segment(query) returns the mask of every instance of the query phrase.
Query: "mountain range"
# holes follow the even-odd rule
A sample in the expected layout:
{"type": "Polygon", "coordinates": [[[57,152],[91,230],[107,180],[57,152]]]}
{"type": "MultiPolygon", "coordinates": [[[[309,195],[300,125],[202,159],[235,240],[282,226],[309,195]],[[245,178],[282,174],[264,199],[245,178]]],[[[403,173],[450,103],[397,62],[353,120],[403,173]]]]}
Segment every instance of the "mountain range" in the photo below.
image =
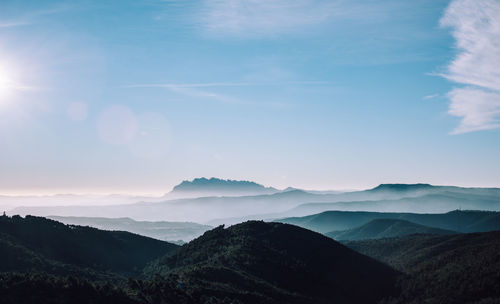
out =
{"type": "Polygon", "coordinates": [[[231,224],[252,219],[258,220],[310,215],[329,210],[416,213],[441,213],[459,209],[500,211],[500,188],[466,188],[447,186],[434,186],[426,184],[383,184],[368,190],[339,193],[325,192],[311,192],[295,189],[290,189],[281,191],[251,182],[201,178],[190,181],[184,181],[162,199],[115,205],[87,206],[55,206],[37,207],[31,206],[19,207],[9,211],[10,214],[49,216],[63,216],[104,217],[115,218],[126,217],[142,221],[188,221],[213,224],[224,223],[231,224]],[[211,195],[193,198],[172,198],[183,193],[198,195],[211,195]],[[250,192],[255,194],[244,195],[250,192]]]}
{"type": "Polygon", "coordinates": [[[182,247],[129,233],[104,231],[93,228],[62,224],[53,220],[37,217],[2,216],[0,220],[0,293],[2,303],[115,303],[138,304],[161,303],[169,304],[224,303],[461,303],[498,303],[500,296],[498,277],[500,270],[500,236],[499,231],[449,235],[417,235],[340,243],[318,233],[292,225],[272,222],[250,221],[225,228],[221,226],[208,231],[182,247]]]}
{"type": "Polygon", "coordinates": [[[413,223],[436,228],[460,232],[483,232],[487,231],[500,230],[500,212],[486,211],[466,211],[457,210],[440,214],[393,213],[389,212],[365,212],[359,211],[355,212],[345,211],[328,211],[321,213],[303,217],[298,217],[279,219],[275,221],[292,224],[321,233],[328,233],[334,231],[353,229],[365,224],[376,219],[394,219],[405,220],[413,223]]]}

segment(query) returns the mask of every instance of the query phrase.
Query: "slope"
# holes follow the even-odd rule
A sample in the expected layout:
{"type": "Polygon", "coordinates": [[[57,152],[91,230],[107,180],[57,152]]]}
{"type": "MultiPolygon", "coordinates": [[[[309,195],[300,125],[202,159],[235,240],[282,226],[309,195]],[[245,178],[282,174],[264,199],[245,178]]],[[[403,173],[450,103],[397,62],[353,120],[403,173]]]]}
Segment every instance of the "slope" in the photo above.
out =
{"type": "Polygon", "coordinates": [[[149,268],[151,276],[158,272],[169,278],[176,278],[184,287],[185,292],[193,297],[195,302],[216,301],[225,297],[237,303],[373,303],[395,292],[394,284],[399,274],[394,270],[367,257],[359,254],[322,235],[291,225],[250,221],[224,229],[222,226],[207,232],[199,238],[182,247],[172,255],[163,258],[149,268]]]}
{"type": "Polygon", "coordinates": [[[500,279],[500,230],[491,232],[441,236],[415,235],[398,238],[345,242],[350,248],[384,262],[410,275],[403,283],[403,291],[399,298],[397,303],[498,303],[500,299],[500,287],[498,283],[500,279]]]}
{"type": "Polygon", "coordinates": [[[440,229],[417,224],[405,220],[391,219],[375,219],[359,227],[347,230],[339,231],[334,231],[326,233],[325,235],[336,240],[353,240],[374,239],[396,237],[414,234],[431,234],[442,235],[455,234],[456,232],[449,230],[440,229]]]}
{"type": "Polygon", "coordinates": [[[94,272],[111,272],[117,274],[131,276],[138,275],[147,263],[178,248],[176,245],[121,231],[104,231],[93,228],[76,226],[68,226],[56,221],[38,217],[28,216],[24,218],[17,216],[12,217],[2,216],[0,220],[0,238],[1,256],[0,271],[41,271],[58,274],[66,272],[78,271],[82,269],[89,269],[94,272]]]}
{"type": "Polygon", "coordinates": [[[187,242],[199,236],[204,232],[212,228],[211,226],[203,225],[191,222],[171,222],[159,221],[155,222],[145,221],[136,221],[129,218],[114,218],[92,217],[74,217],[48,216],[47,218],[51,219],[70,225],[88,226],[104,230],[114,230],[125,231],[165,241],[176,242],[180,240],[184,242],[187,242]]]}

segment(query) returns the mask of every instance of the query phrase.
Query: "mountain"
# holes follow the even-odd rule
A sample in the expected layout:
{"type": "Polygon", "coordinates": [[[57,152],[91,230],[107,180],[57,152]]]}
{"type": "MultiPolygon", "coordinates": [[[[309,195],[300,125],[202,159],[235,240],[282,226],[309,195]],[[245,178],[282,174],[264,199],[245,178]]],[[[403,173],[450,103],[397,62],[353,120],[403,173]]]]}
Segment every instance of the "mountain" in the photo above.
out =
{"type": "Polygon", "coordinates": [[[47,218],[51,219],[70,225],[88,226],[104,230],[112,230],[125,231],[165,241],[176,242],[187,242],[199,236],[213,227],[190,222],[170,222],[160,221],[156,222],[140,221],[135,221],[129,218],[113,218],[91,217],[74,217],[48,216],[47,218]]]}
{"type": "Polygon", "coordinates": [[[345,242],[350,248],[384,262],[408,274],[403,283],[403,291],[395,303],[500,303],[500,287],[499,283],[500,265],[500,231],[490,232],[439,236],[417,235],[395,238],[345,242]]]}
{"type": "Polygon", "coordinates": [[[160,259],[150,268],[149,275],[154,275],[158,272],[168,278],[178,278],[187,294],[192,294],[196,303],[211,303],[208,298],[212,296],[215,303],[225,298],[234,303],[375,303],[382,298],[394,294],[394,288],[398,273],[391,268],[353,251],[333,240],[324,236],[299,227],[284,224],[249,221],[225,229],[221,226],[207,232],[202,236],[183,246],[173,254],[160,259]]]}
{"type": "MultiPolygon", "coordinates": [[[[481,195],[477,194],[442,191],[438,193],[434,188],[429,188],[435,193],[425,194],[418,196],[410,196],[401,198],[393,199],[354,201],[345,201],[329,203],[318,202],[302,204],[286,212],[287,216],[308,215],[332,210],[345,211],[362,211],[385,212],[383,211],[398,212],[431,213],[441,213],[459,209],[500,211],[500,196],[481,195]]],[[[404,189],[396,190],[401,196],[410,195],[416,195],[414,188],[408,188],[412,190],[402,190],[404,189]]],[[[393,189],[390,193],[395,193],[393,189]]]]}
{"type": "Polygon", "coordinates": [[[108,273],[127,276],[135,276],[140,274],[143,267],[149,262],[178,248],[176,245],[122,231],[104,231],[89,227],[69,226],[53,220],[39,217],[27,216],[23,218],[19,216],[0,216],[0,272],[10,271],[23,272],[41,271],[52,274],[77,274],[81,276],[87,272],[93,275],[108,273]]]}
{"type": "Polygon", "coordinates": [[[439,186],[422,183],[416,184],[381,184],[373,188],[365,191],[375,193],[405,193],[410,195],[408,196],[419,196],[423,194],[435,194],[445,192],[455,193],[462,194],[467,194],[487,196],[500,196],[500,188],[480,188],[468,187],[446,186],[439,186]]]}
{"type": "Polygon", "coordinates": [[[414,234],[434,234],[438,235],[457,234],[453,231],[430,227],[413,223],[405,220],[393,219],[375,219],[359,227],[347,230],[339,231],[333,231],[324,234],[336,240],[353,240],[374,239],[396,237],[414,234]]]}
{"type": "Polygon", "coordinates": [[[440,186],[433,186],[429,184],[426,184],[421,183],[417,184],[381,184],[372,189],[368,190],[373,192],[380,191],[388,191],[407,192],[424,191],[428,190],[433,189],[440,186]]]}
{"type": "Polygon", "coordinates": [[[58,206],[36,207],[19,207],[9,212],[10,215],[17,214],[24,215],[28,214],[42,216],[68,216],[91,217],[129,217],[135,220],[150,221],[189,221],[201,223],[224,217],[237,217],[265,212],[281,212],[287,210],[307,201],[315,201],[329,195],[311,194],[301,190],[295,190],[264,195],[229,197],[206,197],[168,200],[161,202],[144,202],[132,204],[97,206],[58,206]]]}
{"type": "MultiPolygon", "coordinates": [[[[107,217],[128,217],[135,220],[150,221],[189,221],[201,223],[214,222],[234,222],[235,218],[244,219],[267,219],[309,215],[330,210],[356,211],[434,213],[441,213],[459,209],[468,209],[500,211],[500,188],[465,188],[445,186],[417,185],[381,185],[370,190],[342,193],[312,193],[301,190],[282,191],[277,193],[241,196],[232,196],[220,197],[216,196],[178,199],[164,197],[164,201],[146,201],[138,203],[116,205],[86,206],[19,207],[7,212],[11,214],[49,216],[55,215],[62,216],[107,217]]],[[[223,181],[215,179],[200,179],[212,184],[211,180],[215,180],[215,184],[233,184],[234,181],[223,181]]],[[[251,188],[269,189],[251,182],[241,182],[251,188]]],[[[186,187],[190,188],[193,182],[185,182],[186,187]]],[[[208,194],[204,192],[197,192],[196,196],[208,194]]],[[[335,229],[336,230],[350,229],[354,227],[335,229]]]]}
{"type": "Polygon", "coordinates": [[[442,229],[455,231],[464,233],[469,232],[483,232],[496,230],[500,230],[500,212],[486,211],[476,211],[468,210],[466,211],[456,210],[446,213],[434,214],[401,213],[379,212],[373,212],[333,211],[329,211],[308,216],[277,219],[275,221],[299,226],[321,233],[327,233],[333,231],[338,231],[352,229],[358,227],[376,219],[397,219],[409,221],[417,224],[442,229]]]}
{"type": "Polygon", "coordinates": [[[500,231],[451,235],[413,235],[401,237],[359,241],[346,241],[342,244],[320,234],[292,225],[251,221],[225,228],[220,226],[207,232],[182,247],[124,232],[102,231],[94,228],[66,225],[52,220],[29,216],[25,218],[2,216],[0,222],[0,302],[8,304],[21,303],[112,303],[148,304],[153,303],[178,304],[217,303],[382,303],[498,303],[500,299],[500,286],[498,282],[500,270],[500,231]]]}
{"type": "Polygon", "coordinates": [[[171,192],[166,195],[167,198],[191,198],[213,196],[249,196],[265,194],[271,194],[281,192],[274,188],[265,186],[249,181],[227,180],[212,177],[211,179],[203,178],[196,178],[191,181],[182,181],[179,185],[175,186],[171,192]]]}

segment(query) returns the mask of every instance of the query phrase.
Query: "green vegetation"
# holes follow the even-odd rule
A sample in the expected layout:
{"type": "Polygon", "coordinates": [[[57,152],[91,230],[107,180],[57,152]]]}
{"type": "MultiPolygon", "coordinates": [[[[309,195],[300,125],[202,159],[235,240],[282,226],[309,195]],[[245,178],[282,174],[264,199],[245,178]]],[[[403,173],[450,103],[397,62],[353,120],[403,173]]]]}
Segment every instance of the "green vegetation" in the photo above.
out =
{"type": "Polygon", "coordinates": [[[206,233],[201,237],[182,247],[172,255],[158,260],[148,272],[152,275],[158,271],[163,275],[179,277],[187,293],[193,297],[196,302],[203,301],[203,296],[211,296],[217,298],[224,295],[245,303],[329,303],[333,302],[346,303],[353,302],[373,303],[396,292],[394,285],[399,274],[390,268],[365,256],[359,254],[328,238],[305,229],[285,224],[250,221],[225,229],[221,226],[206,233]]]}
{"type": "Polygon", "coordinates": [[[65,225],[59,222],[39,217],[27,216],[23,218],[19,216],[8,217],[3,215],[0,219],[0,261],[0,271],[42,271],[55,274],[90,273],[111,273],[119,275],[132,276],[140,275],[142,268],[150,261],[176,249],[176,245],[122,231],[104,231],[89,227],[73,226],[65,225]]]}
{"type": "Polygon", "coordinates": [[[58,277],[45,274],[32,274],[2,273],[0,276],[0,302],[4,304],[17,304],[21,303],[32,304],[44,303],[51,304],[64,304],[68,303],[83,304],[91,303],[98,304],[137,304],[142,303],[125,292],[124,289],[110,283],[98,283],[74,277],[58,277]]]}
{"type": "Polygon", "coordinates": [[[448,235],[412,235],[404,237],[348,242],[343,245],[325,236],[293,225],[252,221],[225,228],[221,226],[209,231],[182,247],[125,232],[104,231],[93,228],[67,225],[44,218],[28,216],[24,218],[2,216],[0,222],[0,302],[8,304],[21,303],[112,303],[139,304],[162,303],[166,304],[263,303],[496,303],[500,300],[500,232],[448,235]]]}
{"type": "Polygon", "coordinates": [[[346,242],[345,244],[359,252],[384,262],[409,275],[402,280],[403,292],[399,297],[397,303],[500,303],[500,245],[500,231],[442,236],[416,235],[398,238],[346,242]]]}

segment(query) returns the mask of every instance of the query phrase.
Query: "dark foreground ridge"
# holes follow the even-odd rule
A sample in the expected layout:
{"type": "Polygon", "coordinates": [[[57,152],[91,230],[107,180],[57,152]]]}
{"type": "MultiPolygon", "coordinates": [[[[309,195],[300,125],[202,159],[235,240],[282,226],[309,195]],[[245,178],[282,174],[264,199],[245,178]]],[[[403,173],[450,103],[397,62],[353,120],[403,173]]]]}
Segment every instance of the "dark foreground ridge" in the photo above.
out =
{"type": "Polygon", "coordinates": [[[151,269],[151,275],[158,271],[165,275],[178,276],[187,293],[197,302],[204,302],[216,298],[227,297],[245,303],[374,303],[383,298],[395,294],[395,284],[398,272],[372,259],[358,253],[329,238],[305,229],[285,224],[251,221],[225,229],[221,226],[206,233],[202,236],[186,245],[172,255],[159,260],[151,269]]]}
{"type": "Polygon", "coordinates": [[[176,245],[123,231],[105,231],[88,227],[65,225],[59,222],[40,217],[28,216],[24,218],[17,216],[9,217],[0,215],[0,271],[35,272],[40,272],[58,275],[70,275],[94,278],[106,278],[111,275],[128,276],[138,276],[147,263],[176,249],[176,245]]]}
{"type": "Polygon", "coordinates": [[[21,303],[132,303],[136,304],[163,303],[167,304],[268,303],[477,303],[485,304],[500,302],[500,288],[498,284],[500,269],[500,232],[477,233],[439,236],[415,235],[397,238],[345,243],[349,248],[325,236],[293,225],[252,221],[225,228],[221,226],[209,231],[182,247],[128,233],[104,231],[86,227],[65,225],[55,221],[37,217],[5,217],[0,218],[0,302],[8,304],[21,303]]]}

